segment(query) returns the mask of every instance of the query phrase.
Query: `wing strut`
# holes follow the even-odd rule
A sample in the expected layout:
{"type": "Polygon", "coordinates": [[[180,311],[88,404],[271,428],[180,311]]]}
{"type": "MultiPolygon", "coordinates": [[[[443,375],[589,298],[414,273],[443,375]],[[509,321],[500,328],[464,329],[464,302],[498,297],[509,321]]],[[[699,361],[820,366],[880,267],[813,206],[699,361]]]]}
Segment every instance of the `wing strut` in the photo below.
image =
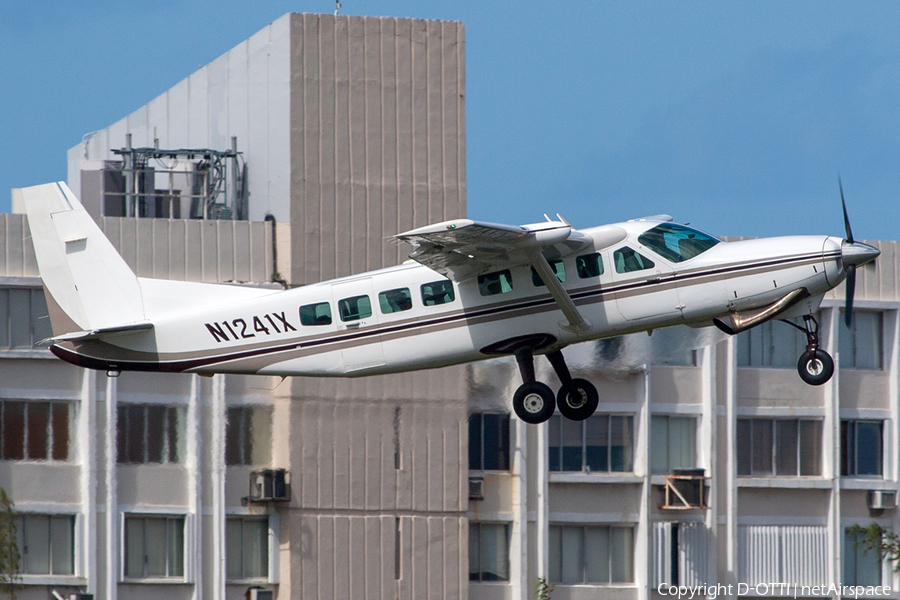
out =
{"type": "Polygon", "coordinates": [[[560,323],[560,327],[570,332],[582,334],[586,333],[592,329],[592,325],[580,313],[571,298],[561,284],[541,251],[541,247],[533,247],[526,250],[530,263],[546,285],[549,292],[568,321],[567,323],[560,323]]]}

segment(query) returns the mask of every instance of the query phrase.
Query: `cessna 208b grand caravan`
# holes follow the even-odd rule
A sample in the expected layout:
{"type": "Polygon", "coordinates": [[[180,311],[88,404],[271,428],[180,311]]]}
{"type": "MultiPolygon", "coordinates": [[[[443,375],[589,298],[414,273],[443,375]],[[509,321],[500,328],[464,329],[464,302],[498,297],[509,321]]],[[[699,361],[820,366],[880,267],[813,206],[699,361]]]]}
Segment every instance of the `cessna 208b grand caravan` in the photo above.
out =
{"type": "Polygon", "coordinates": [[[522,420],[534,424],[548,420],[557,406],[567,419],[584,420],[596,410],[599,394],[592,383],[571,376],[561,351],[569,344],[681,324],[701,327],[714,324],[731,335],[774,318],[802,317],[808,344],[797,365],[801,377],[811,385],[823,384],[833,373],[833,359],[818,345],[816,312],[825,293],[847,278],[847,319],[851,319],[855,269],[879,256],[877,248],[854,241],[844,207],[846,239],[829,236],[795,236],[725,242],[662,215],[577,231],[563,219],[517,227],[460,219],[419,228],[395,236],[412,245],[411,260],[402,265],[282,291],[244,286],[170,281],[136,277],[64,183],[21,189],[52,324],[51,352],[67,362],[116,375],[125,370],[144,371],[347,377],[413,371],[508,355],[516,356],[523,382],[514,393],[513,408],[522,420]],[[562,384],[557,394],[535,378],[533,355],[545,354],[562,384]]]}

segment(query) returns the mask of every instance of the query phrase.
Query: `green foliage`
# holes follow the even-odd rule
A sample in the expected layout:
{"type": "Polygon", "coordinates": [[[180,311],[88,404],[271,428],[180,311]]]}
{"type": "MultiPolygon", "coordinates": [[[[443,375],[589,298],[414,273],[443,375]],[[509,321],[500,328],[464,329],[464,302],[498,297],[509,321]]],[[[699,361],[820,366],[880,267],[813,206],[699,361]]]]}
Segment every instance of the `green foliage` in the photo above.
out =
{"type": "Polygon", "coordinates": [[[848,533],[856,537],[854,544],[863,547],[867,551],[871,550],[879,552],[881,556],[886,558],[892,562],[894,566],[894,571],[900,572],[900,536],[896,533],[883,528],[874,522],[865,527],[858,525],[854,525],[848,528],[848,533]]]}
{"type": "Polygon", "coordinates": [[[554,587],[553,585],[549,583],[546,577],[537,577],[535,585],[535,600],[550,600],[554,587]]]}
{"type": "Polygon", "coordinates": [[[11,599],[15,600],[16,593],[20,586],[18,582],[20,578],[21,558],[17,543],[17,528],[18,518],[13,509],[13,503],[4,489],[0,487],[0,591],[6,592],[11,599]]]}

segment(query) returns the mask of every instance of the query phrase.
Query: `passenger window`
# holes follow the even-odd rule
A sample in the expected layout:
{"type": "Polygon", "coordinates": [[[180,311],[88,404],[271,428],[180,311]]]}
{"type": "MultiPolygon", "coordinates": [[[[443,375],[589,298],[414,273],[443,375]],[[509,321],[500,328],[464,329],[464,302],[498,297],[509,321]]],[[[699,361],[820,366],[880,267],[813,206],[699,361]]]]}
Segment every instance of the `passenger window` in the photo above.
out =
{"type": "Polygon", "coordinates": [[[508,268],[504,270],[490,273],[478,276],[478,285],[481,296],[488,296],[511,292],[513,288],[511,274],[508,268]]]}
{"type": "Polygon", "coordinates": [[[301,306],[299,310],[300,316],[301,324],[305,326],[331,325],[332,321],[332,315],[329,302],[319,303],[301,306]]]}
{"type": "Polygon", "coordinates": [[[615,269],[617,273],[624,273],[642,270],[649,269],[655,266],[651,260],[641,255],[632,249],[626,246],[615,251],[614,256],[615,269]]]}
{"type": "Polygon", "coordinates": [[[412,308],[411,292],[407,287],[381,292],[378,295],[380,307],[382,314],[387,314],[409,310],[412,308]]]}
{"type": "MultiPolygon", "coordinates": [[[[564,265],[562,260],[551,260],[553,261],[548,261],[557,278],[561,282],[566,282],[566,274],[564,265]]],[[[545,283],[532,266],[531,271],[532,280],[535,287],[545,287],[545,283]]]]}
{"type": "Polygon", "coordinates": [[[371,303],[368,295],[363,295],[354,297],[343,299],[338,302],[339,313],[341,320],[345,322],[350,321],[358,320],[372,316],[371,303]]]}
{"type": "Polygon", "coordinates": [[[442,280],[423,284],[420,289],[421,293],[422,301],[425,306],[435,306],[455,301],[455,294],[452,282],[448,280],[442,280]]]}
{"type": "Polygon", "coordinates": [[[602,257],[600,253],[593,253],[576,257],[576,270],[579,278],[584,279],[598,277],[604,273],[602,257]]]}

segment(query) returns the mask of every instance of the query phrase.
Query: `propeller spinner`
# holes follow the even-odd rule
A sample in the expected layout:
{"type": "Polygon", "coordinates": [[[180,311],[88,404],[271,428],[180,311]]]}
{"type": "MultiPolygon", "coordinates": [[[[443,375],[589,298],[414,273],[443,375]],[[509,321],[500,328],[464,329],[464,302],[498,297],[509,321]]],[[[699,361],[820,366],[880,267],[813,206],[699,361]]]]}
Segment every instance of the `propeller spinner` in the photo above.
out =
{"type": "Polygon", "coordinates": [[[846,235],[845,241],[842,245],[841,252],[843,266],[847,274],[845,293],[845,323],[848,328],[852,325],[853,308],[856,280],[856,268],[872,261],[880,255],[880,250],[870,245],[854,241],[848,215],[841,181],[839,177],[839,184],[846,235]]]}

